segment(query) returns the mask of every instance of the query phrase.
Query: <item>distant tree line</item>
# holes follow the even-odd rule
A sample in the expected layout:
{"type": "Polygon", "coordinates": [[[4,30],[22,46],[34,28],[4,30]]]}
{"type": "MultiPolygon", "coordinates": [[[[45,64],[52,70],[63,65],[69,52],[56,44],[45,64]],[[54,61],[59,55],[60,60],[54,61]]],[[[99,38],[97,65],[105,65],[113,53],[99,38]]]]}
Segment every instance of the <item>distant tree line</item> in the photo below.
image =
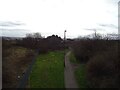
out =
{"type": "Polygon", "coordinates": [[[38,33],[28,33],[30,34],[26,34],[26,37],[20,40],[17,40],[17,45],[18,45],[28,48],[34,49],[39,51],[39,53],[45,53],[49,51],[56,50],[60,50],[64,49],[64,42],[62,38],[57,35],[48,36],[47,38],[46,38],[40,35],[42,34],[38,33]]]}

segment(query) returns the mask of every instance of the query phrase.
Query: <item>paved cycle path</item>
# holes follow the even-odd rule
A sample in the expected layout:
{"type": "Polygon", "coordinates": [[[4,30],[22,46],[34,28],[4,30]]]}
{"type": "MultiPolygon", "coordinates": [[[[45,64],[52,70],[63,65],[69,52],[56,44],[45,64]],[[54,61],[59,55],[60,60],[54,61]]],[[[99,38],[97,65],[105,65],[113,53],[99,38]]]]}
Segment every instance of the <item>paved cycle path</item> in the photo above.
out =
{"type": "Polygon", "coordinates": [[[64,72],[65,82],[65,88],[78,88],[78,85],[75,79],[74,72],[74,70],[69,60],[69,56],[71,52],[69,51],[65,56],[65,68],[64,72]]]}

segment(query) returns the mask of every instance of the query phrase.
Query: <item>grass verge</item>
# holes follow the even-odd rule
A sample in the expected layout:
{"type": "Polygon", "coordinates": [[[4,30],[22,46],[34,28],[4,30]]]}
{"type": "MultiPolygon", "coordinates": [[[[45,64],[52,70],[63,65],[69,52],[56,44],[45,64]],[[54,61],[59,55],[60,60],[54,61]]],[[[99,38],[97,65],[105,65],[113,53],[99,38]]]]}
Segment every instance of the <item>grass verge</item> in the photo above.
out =
{"type": "Polygon", "coordinates": [[[86,75],[85,64],[80,64],[79,69],[78,67],[75,71],[75,77],[78,83],[80,89],[81,88],[88,88],[87,80],[86,79],[86,75]]]}
{"type": "Polygon", "coordinates": [[[64,56],[64,52],[62,51],[57,51],[53,52],[49,52],[48,54],[45,54],[39,55],[35,64],[33,67],[33,68],[32,72],[30,76],[29,83],[30,88],[64,88],[64,62],[63,64],[64,56]]]}
{"type": "Polygon", "coordinates": [[[70,56],[69,59],[70,57],[70,62],[74,64],[78,63],[78,62],[75,57],[73,52],[71,52],[70,56]]]}
{"type": "Polygon", "coordinates": [[[78,64],[79,67],[75,68],[75,71],[74,72],[76,80],[79,86],[79,88],[88,88],[86,77],[86,69],[85,64],[79,64],[81,63],[77,61],[75,57],[73,52],[71,52],[70,57],[70,62],[73,64],[78,64]]]}

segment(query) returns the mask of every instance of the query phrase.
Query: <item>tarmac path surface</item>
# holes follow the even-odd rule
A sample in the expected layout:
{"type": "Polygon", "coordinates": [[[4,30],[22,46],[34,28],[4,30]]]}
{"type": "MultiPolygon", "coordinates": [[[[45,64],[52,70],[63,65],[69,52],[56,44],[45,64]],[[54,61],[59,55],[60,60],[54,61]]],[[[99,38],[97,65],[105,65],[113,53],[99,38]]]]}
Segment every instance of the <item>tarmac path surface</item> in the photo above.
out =
{"type": "Polygon", "coordinates": [[[74,70],[69,60],[69,56],[71,52],[69,51],[70,52],[66,53],[65,58],[65,68],[64,72],[65,82],[65,88],[78,88],[78,85],[75,79],[74,72],[74,70]]]}

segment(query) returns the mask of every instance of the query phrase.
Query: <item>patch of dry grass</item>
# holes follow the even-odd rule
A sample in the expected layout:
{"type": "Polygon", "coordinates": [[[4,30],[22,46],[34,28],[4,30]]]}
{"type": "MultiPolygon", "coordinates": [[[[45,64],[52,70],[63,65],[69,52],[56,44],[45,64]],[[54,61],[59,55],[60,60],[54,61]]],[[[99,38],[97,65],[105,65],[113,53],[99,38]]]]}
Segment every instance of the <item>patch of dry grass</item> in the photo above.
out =
{"type": "Polygon", "coordinates": [[[22,77],[23,71],[24,73],[31,62],[34,55],[34,52],[31,50],[25,49],[27,48],[17,47],[12,47],[10,48],[3,48],[3,53],[4,51],[3,56],[3,74],[2,72],[3,76],[3,88],[13,88],[17,87],[19,81],[18,76],[18,75],[22,77]]]}

